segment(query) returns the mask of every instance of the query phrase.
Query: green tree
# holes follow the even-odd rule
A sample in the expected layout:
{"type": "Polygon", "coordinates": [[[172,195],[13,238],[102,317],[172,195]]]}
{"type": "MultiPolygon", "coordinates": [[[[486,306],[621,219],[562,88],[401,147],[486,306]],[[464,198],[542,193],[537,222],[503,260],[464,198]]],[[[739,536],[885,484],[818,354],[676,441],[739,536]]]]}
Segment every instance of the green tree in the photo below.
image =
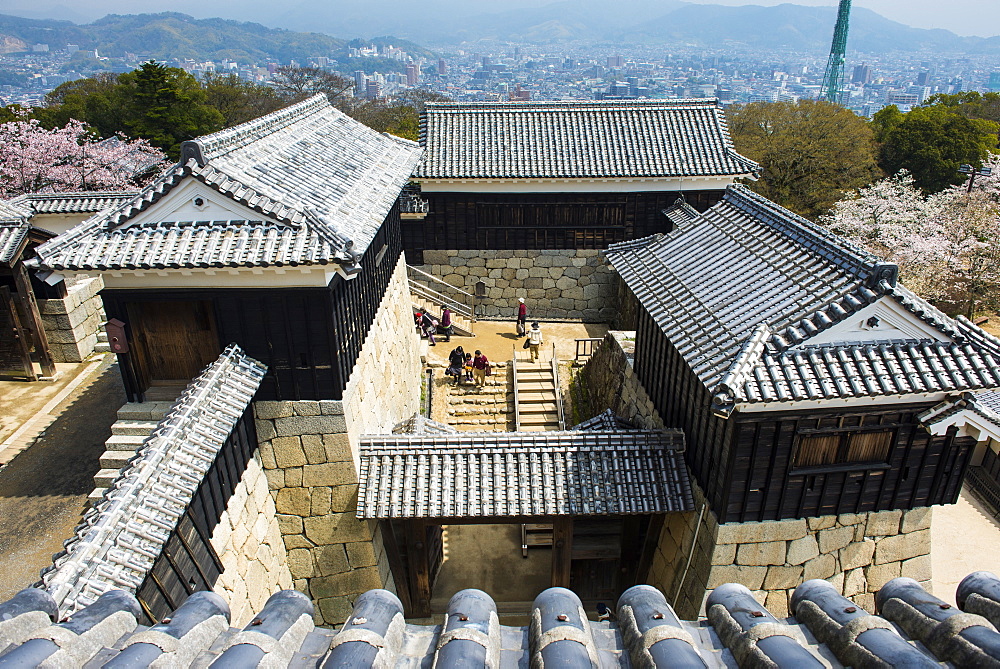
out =
{"type": "Polygon", "coordinates": [[[296,102],[319,93],[324,93],[333,105],[346,111],[352,107],[354,99],[351,94],[354,84],[353,80],[332,72],[313,67],[296,67],[286,66],[278,69],[272,79],[272,83],[277,94],[282,98],[290,102],[296,102]]]}
{"type": "Polygon", "coordinates": [[[222,75],[209,73],[201,81],[206,94],[206,103],[223,114],[225,127],[231,127],[285,107],[286,102],[280,98],[273,88],[240,79],[237,74],[226,74],[222,75]]]}
{"type": "Polygon", "coordinates": [[[63,127],[73,119],[82,120],[99,135],[105,137],[125,132],[125,108],[122,99],[118,74],[110,73],[102,73],[95,76],[64,83],[46,95],[44,108],[34,109],[33,113],[46,128],[63,127]]]}
{"type": "Polygon", "coordinates": [[[123,121],[128,135],[146,139],[153,145],[162,149],[173,159],[178,159],[180,154],[180,142],[221,129],[224,123],[223,113],[207,104],[207,94],[196,79],[182,69],[168,67],[154,61],[148,61],[135,70],[118,76],[126,115],[123,121]]]}
{"type": "Polygon", "coordinates": [[[848,191],[866,185],[879,175],[875,159],[875,144],[872,130],[864,120],[843,107],[823,101],[803,100],[797,102],[753,103],[733,108],[728,114],[730,128],[736,149],[762,166],[761,178],[748,185],[751,189],[804,216],[814,218],[824,213],[848,191]]]}
{"type": "Polygon", "coordinates": [[[938,192],[951,185],[961,183],[964,178],[957,169],[963,163],[979,166],[997,147],[998,124],[994,121],[967,117],[949,105],[937,103],[928,106],[918,107],[904,114],[892,105],[875,114],[871,122],[879,144],[878,163],[887,174],[893,174],[902,169],[908,170],[913,176],[917,185],[927,193],[938,192]]]}

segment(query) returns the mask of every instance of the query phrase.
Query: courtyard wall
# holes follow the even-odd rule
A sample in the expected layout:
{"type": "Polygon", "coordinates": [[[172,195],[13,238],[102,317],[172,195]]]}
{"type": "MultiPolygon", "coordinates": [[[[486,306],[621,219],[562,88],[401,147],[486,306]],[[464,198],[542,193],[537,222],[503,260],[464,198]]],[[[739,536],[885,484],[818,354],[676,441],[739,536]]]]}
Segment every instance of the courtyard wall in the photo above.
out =
{"type": "Polygon", "coordinates": [[[39,310],[54,361],[66,363],[81,362],[93,353],[98,341],[98,335],[103,325],[103,307],[101,299],[98,294],[104,287],[103,278],[98,275],[69,282],[66,298],[38,300],[39,310]]]}

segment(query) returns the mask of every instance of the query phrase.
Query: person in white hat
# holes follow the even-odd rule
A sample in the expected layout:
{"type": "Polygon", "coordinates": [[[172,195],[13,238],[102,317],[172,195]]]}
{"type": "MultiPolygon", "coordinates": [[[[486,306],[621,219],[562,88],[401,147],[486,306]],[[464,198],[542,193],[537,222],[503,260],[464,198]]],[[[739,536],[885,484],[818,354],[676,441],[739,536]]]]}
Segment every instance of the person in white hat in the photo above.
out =
{"type": "Polygon", "coordinates": [[[520,297],[517,302],[519,302],[517,315],[516,326],[517,335],[520,337],[525,335],[526,331],[526,327],[527,309],[524,298],[520,297]]]}

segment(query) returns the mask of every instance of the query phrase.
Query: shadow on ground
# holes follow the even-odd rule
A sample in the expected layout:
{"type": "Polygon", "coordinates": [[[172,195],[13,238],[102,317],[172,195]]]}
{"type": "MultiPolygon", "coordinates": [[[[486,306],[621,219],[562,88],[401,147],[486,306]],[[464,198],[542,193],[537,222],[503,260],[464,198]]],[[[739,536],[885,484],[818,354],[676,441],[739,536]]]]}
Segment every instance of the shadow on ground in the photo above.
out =
{"type": "Polygon", "coordinates": [[[40,570],[51,563],[51,556],[61,550],[63,541],[71,536],[86,507],[87,497],[94,488],[93,477],[100,468],[99,461],[118,409],[126,400],[117,364],[103,369],[93,380],[79,388],[59,409],[61,413],[36,441],[0,471],[0,602],[37,581],[40,570]]]}

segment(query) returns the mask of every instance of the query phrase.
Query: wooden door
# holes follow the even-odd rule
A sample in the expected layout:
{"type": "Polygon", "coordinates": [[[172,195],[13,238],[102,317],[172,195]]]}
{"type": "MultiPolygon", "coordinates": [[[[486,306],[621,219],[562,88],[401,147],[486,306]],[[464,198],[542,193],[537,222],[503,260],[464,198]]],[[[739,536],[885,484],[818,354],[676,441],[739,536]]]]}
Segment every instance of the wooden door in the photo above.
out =
{"type": "Polygon", "coordinates": [[[15,304],[8,287],[0,285],[0,378],[25,378],[30,381],[35,381],[36,377],[30,356],[30,347],[27,333],[21,324],[15,304]]]}
{"type": "Polygon", "coordinates": [[[211,301],[152,301],[130,304],[128,308],[133,336],[140,350],[137,357],[144,368],[144,375],[150,382],[165,381],[189,381],[219,356],[221,348],[215,326],[211,301]]]}

